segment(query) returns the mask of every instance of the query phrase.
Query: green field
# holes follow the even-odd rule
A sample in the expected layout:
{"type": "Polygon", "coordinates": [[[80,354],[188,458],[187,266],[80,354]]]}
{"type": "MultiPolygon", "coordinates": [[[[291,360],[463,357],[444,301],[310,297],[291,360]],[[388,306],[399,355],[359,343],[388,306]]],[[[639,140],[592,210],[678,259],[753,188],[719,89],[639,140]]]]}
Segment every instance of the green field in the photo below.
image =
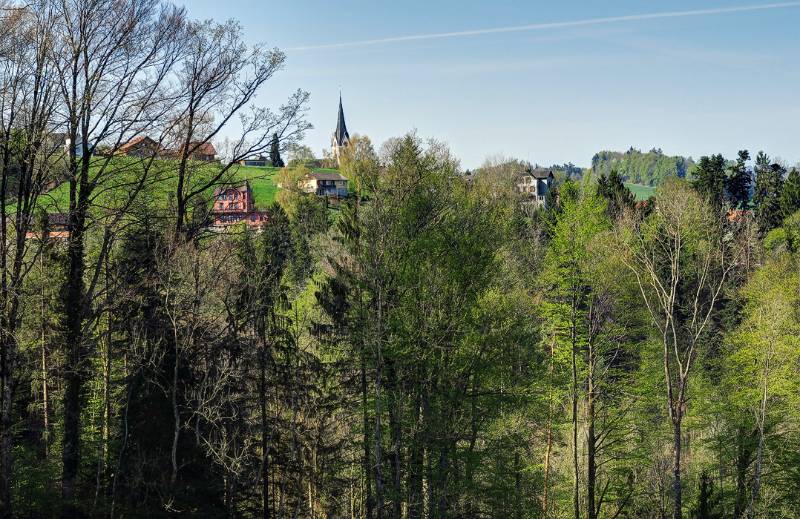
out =
{"type": "Polygon", "coordinates": [[[625,183],[625,185],[634,195],[637,201],[647,200],[651,196],[655,194],[655,187],[642,185],[638,184],[629,183],[625,183]]]}
{"type": "MultiPolygon", "coordinates": [[[[109,208],[125,201],[127,192],[141,175],[141,164],[138,160],[126,158],[116,158],[112,164],[113,170],[105,173],[102,186],[97,189],[94,195],[102,206],[109,208]]],[[[280,168],[235,166],[218,183],[236,185],[247,180],[252,187],[257,208],[264,209],[274,201],[278,190],[277,177],[280,168]]],[[[174,172],[174,163],[164,161],[159,164],[155,164],[149,173],[150,179],[142,194],[147,203],[162,207],[168,204],[176,188],[176,180],[174,172]]],[[[67,212],[70,188],[67,183],[63,183],[42,196],[39,203],[49,212],[67,212]]],[[[205,165],[191,172],[192,184],[201,185],[209,180],[215,173],[214,165],[205,165]]],[[[313,169],[320,172],[336,172],[332,169],[313,169]]],[[[206,193],[210,200],[212,188],[206,193]]]]}

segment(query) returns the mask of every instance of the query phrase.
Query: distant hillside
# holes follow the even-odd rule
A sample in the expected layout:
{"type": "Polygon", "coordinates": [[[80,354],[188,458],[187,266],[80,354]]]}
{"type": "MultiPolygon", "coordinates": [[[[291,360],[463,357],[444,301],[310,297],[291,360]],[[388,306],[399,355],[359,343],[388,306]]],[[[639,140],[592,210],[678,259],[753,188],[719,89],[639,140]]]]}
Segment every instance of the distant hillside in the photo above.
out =
{"type": "Polygon", "coordinates": [[[592,160],[592,168],[596,174],[608,174],[612,169],[616,169],[625,182],[650,186],[655,186],[661,183],[665,178],[678,176],[682,178],[690,176],[695,162],[690,158],[666,155],[658,148],[645,153],[640,150],[632,148],[625,152],[603,151],[596,153],[592,160]]]}

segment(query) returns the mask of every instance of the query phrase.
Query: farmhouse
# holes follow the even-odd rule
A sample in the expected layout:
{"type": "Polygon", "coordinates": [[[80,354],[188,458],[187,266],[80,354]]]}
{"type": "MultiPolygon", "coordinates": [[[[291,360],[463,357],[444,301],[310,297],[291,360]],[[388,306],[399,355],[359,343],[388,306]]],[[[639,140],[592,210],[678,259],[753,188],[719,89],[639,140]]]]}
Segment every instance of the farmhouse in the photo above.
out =
{"type": "Polygon", "coordinates": [[[200,143],[194,142],[189,144],[189,150],[193,150],[188,157],[192,160],[206,162],[212,162],[216,161],[217,152],[212,143],[208,142],[200,143]]]}
{"type": "Polygon", "coordinates": [[[516,180],[516,189],[522,195],[524,204],[532,205],[537,208],[544,208],[546,204],[546,197],[554,182],[554,176],[552,170],[540,168],[533,168],[529,167],[519,175],[516,180]]]}
{"type": "Polygon", "coordinates": [[[257,211],[255,207],[253,193],[249,182],[245,181],[244,185],[236,186],[226,186],[217,188],[214,193],[214,203],[212,211],[213,222],[212,228],[221,229],[242,222],[251,227],[262,227],[268,220],[265,212],[257,211]]]}
{"type": "Polygon", "coordinates": [[[259,156],[250,157],[239,161],[239,164],[243,166],[256,167],[264,167],[271,166],[271,161],[266,157],[262,155],[257,155],[259,156]]]}
{"type": "Polygon", "coordinates": [[[300,179],[299,184],[300,189],[307,193],[312,193],[321,196],[340,198],[348,197],[348,179],[337,172],[312,172],[300,179]]]}
{"type": "Polygon", "coordinates": [[[151,158],[163,154],[164,150],[162,146],[151,138],[147,136],[137,136],[121,146],[117,149],[117,154],[141,158],[151,158]]]}

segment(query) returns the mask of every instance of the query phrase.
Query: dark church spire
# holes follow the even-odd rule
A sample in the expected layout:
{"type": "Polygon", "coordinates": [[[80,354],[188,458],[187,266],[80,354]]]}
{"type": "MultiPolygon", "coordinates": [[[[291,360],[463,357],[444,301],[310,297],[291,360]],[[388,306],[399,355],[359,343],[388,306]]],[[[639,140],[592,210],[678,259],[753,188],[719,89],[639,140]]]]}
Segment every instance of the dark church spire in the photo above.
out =
{"type": "Polygon", "coordinates": [[[334,135],[335,144],[338,146],[342,146],[346,145],[349,140],[349,134],[347,130],[345,120],[342,103],[341,92],[340,97],[339,104],[337,126],[334,135]]]}

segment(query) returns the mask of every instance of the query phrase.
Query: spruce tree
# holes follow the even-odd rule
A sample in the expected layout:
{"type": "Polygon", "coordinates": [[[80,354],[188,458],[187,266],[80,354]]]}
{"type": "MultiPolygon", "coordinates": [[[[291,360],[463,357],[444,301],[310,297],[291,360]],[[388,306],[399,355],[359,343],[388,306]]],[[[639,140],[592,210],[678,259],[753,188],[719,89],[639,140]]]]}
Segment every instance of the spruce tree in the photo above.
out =
{"type": "Polygon", "coordinates": [[[281,168],[286,165],[281,157],[280,152],[279,141],[277,133],[274,133],[272,138],[270,152],[270,158],[272,166],[275,167],[281,168]]]}
{"type": "Polygon", "coordinates": [[[748,206],[750,198],[750,191],[752,183],[752,174],[746,164],[750,157],[748,150],[739,150],[736,163],[731,167],[729,175],[726,182],[727,197],[733,209],[739,208],[744,209],[748,206]]]}
{"type": "Polygon", "coordinates": [[[725,161],[721,154],[709,156],[702,156],[694,174],[695,180],[693,185],[700,195],[704,198],[717,210],[721,209],[724,200],[725,188],[725,161]]]}
{"type": "Polygon", "coordinates": [[[598,180],[598,194],[607,200],[607,213],[610,218],[615,219],[626,209],[630,209],[634,207],[635,203],[635,198],[632,192],[623,183],[622,178],[616,170],[611,170],[609,176],[602,175],[598,180]]]}
{"type": "Polygon", "coordinates": [[[784,218],[788,217],[800,209],[800,171],[794,167],[787,178],[782,189],[780,199],[780,204],[781,212],[784,218]]]}
{"type": "Polygon", "coordinates": [[[782,218],[780,200],[785,169],[777,164],[771,164],[768,156],[760,151],[756,160],[755,172],[756,178],[753,200],[757,220],[763,232],[767,232],[781,224],[782,218]]]}

